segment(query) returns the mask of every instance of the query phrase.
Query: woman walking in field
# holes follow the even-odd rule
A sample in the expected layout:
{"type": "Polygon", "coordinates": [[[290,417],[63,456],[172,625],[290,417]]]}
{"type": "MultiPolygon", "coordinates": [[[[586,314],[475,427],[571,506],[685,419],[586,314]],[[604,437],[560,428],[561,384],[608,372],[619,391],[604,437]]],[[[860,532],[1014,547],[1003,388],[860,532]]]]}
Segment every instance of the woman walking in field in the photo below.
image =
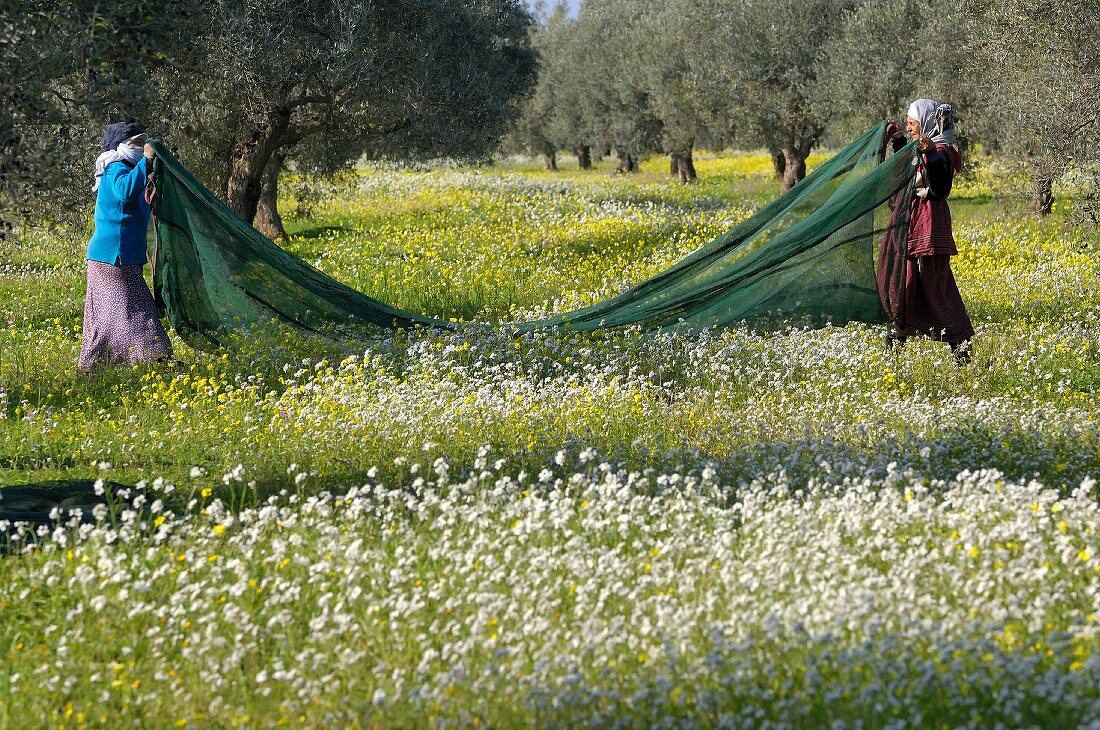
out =
{"type": "Polygon", "coordinates": [[[87,247],[87,284],[82,341],[78,370],[88,373],[99,361],[132,364],[172,358],[172,348],[143,275],[143,268],[147,260],[147,232],[151,209],[145,198],[145,191],[155,155],[144,128],[136,122],[119,122],[107,126],[102,139],[102,153],[97,160],[93,190],[97,191],[93,235],[87,247]]]}
{"type": "MultiPolygon", "coordinates": [[[[961,156],[953,146],[955,138],[955,120],[953,107],[928,99],[918,99],[907,110],[906,131],[911,139],[917,140],[916,177],[909,209],[909,224],[904,250],[904,263],[898,260],[897,242],[888,235],[879,256],[879,288],[884,302],[890,300],[891,329],[887,339],[890,348],[903,344],[908,336],[921,335],[949,343],[958,364],[969,363],[971,341],[974,331],[950,267],[950,257],[957,254],[948,201],[954,175],[962,169],[961,156]],[[892,266],[898,267],[896,284],[900,285],[902,291],[892,291],[889,272],[892,266]]],[[[906,144],[902,131],[890,124],[895,151],[906,144]]]]}

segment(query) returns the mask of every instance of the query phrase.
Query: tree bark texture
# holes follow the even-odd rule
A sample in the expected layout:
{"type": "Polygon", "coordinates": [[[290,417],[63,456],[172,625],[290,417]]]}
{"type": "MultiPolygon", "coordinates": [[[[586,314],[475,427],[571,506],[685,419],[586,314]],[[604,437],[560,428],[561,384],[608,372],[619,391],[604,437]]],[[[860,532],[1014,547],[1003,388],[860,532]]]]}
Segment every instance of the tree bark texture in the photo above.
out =
{"type": "Polygon", "coordinates": [[[544,169],[548,171],[558,171],[556,153],[557,152],[551,151],[543,154],[544,164],[544,169]]]}
{"type": "Polygon", "coordinates": [[[629,173],[636,172],[638,168],[637,161],[629,152],[626,148],[618,147],[616,150],[618,161],[616,172],[621,173],[629,173]]]}
{"type": "Polygon", "coordinates": [[[693,162],[693,145],[689,144],[685,150],[681,150],[670,154],[670,174],[678,179],[681,184],[688,184],[697,181],[697,174],[693,162]]]}
{"type": "Polygon", "coordinates": [[[576,155],[580,169],[585,170],[591,169],[592,163],[591,149],[589,145],[582,145],[574,148],[574,154],[576,155]]]}
{"type": "Polygon", "coordinates": [[[278,179],[283,167],[286,156],[285,152],[280,151],[273,154],[264,171],[260,197],[258,201],[255,226],[258,230],[273,241],[286,241],[288,237],[280,214],[277,209],[278,191],[278,179]]]}
{"type": "Polygon", "coordinates": [[[1052,211],[1054,199],[1052,188],[1053,181],[1050,176],[1037,173],[1032,180],[1032,188],[1033,194],[1031,207],[1033,212],[1042,215],[1049,215],[1052,211]]]}
{"type": "Polygon", "coordinates": [[[227,188],[227,205],[236,214],[250,224],[254,222],[264,182],[264,174],[272,156],[283,143],[289,127],[290,113],[274,112],[269,117],[265,127],[254,132],[249,139],[238,141],[233,147],[230,160],[230,171],[227,188]]]}
{"type": "Polygon", "coordinates": [[[786,158],[781,150],[768,150],[771,157],[775,175],[775,179],[780,181],[784,179],[786,168],[786,158]]]}
{"type": "Polygon", "coordinates": [[[803,179],[806,174],[806,160],[816,140],[816,134],[796,141],[794,144],[786,145],[781,152],[784,159],[784,173],[780,193],[786,192],[803,179]]]}
{"type": "Polygon", "coordinates": [[[780,192],[783,193],[789,190],[805,177],[806,169],[805,158],[798,154],[798,150],[792,149],[784,149],[785,167],[780,192]]]}

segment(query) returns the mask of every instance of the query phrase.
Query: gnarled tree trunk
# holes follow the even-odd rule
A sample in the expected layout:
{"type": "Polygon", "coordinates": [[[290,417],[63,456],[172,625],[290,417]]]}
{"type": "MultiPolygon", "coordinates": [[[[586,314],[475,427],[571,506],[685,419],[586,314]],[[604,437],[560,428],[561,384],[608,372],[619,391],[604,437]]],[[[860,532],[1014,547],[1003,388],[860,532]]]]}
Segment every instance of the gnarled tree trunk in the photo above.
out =
{"type": "Polygon", "coordinates": [[[786,192],[804,178],[806,173],[805,157],[799,154],[798,149],[786,148],[783,152],[785,160],[785,165],[781,188],[781,192],[786,192]]]}
{"type": "Polygon", "coordinates": [[[1049,215],[1052,211],[1054,199],[1052,188],[1053,181],[1050,176],[1040,173],[1034,173],[1032,180],[1032,201],[1031,208],[1033,212],[1042,215],[1049,215]]]}
{"type": "Polygon", "coordinates": [[[585,170],[591,169],[592,163],[591,149],[589,145],[582,145],[574,148],[574,154],[576,155],[580,169],[585,170]]]}
{"type": "Polygon", "coordinates": [[[254,222],[264,183],[264,174],[272,155],[281,147],[288,130],[290,118],[289,112],[273,112],[268,118],[268,123],[266,127],[253,133],[250,139],[239,141],[233,146],[230,159],[230,171],[227,187],[227,205],[235,213],[250,224],[254,222]]]}
{"type": "Polygon", "coordinates": [[[786,192],[803,179],[806,175],[806,160],[818,136],[814,134],[796,140],[793,144],[789,144],[783,147],[782,152],[784,160],[784,173],[780,193],[786,192]]]}
{"type": "Polygon", "coordinates": [[[782,151],[783,150],[769,149],[775,175],[775,179],[780,181],[784,179],[786,168],[786,159],[782,151]]]}
{"type": "Polygon", "coordinates": [[[277,208],[278,190],[278,178],[285,161],[286,153],[281,151],[273,154],[264,172],[260,197],[258,201],[255,223],[255,227],[262,233],[273,241],[287,241],[287,234],[277,208]]]}
{"type": "Polygon", "coordinates": [[[677,177],[682,184],[688,184],[697,181],[697,174],[694,166],[692,153],[693,145],[689,144],[685,149],[670,153],[670,175],[677,177]]]}
{"type": "Polygon", "coordinates": [[[626,148],[621,147],[617,147],[616,152],[618,163],[616,170],[617,173],[629,173],[636,172],[638,168],[637,161],[629,152],[626,148]]]}
{"type": "Polygon", "coordinates": [[[544,169],[548,171],[558,171],[556,153],[555,151],[550,151],[543,154],[544,164],[544,169]]]}

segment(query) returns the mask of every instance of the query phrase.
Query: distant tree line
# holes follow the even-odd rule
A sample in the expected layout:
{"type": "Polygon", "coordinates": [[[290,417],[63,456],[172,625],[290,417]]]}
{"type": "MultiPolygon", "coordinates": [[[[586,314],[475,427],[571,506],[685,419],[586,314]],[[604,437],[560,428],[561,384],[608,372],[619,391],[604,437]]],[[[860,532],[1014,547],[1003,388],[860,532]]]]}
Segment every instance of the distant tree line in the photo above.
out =
{"type": "Polygon", "coordinates": [[[563,2],[541,11],[534,39],[542,70],[512,140],[517,146],[544,157],[547,168],[555,169],[558,150],[574,150],[583,168],[596,156],[614,154],[619,171],[635,170],[637,158],[650,153],[669,154],[671,174],[688,183],[696,178],[691,152],[698,144],[761,147],[768,149],[784,190],[806,175],[806,158],[827,133],[850,134],[884,118],[900,119],[912,99],[931,96],[956,105],[964,140],[1025,161],[1033,173],[1035,209],[1050,211],[1052,182],[1073,162],[1096,161],[1100,114],[1100,0],[903,0],[888,5],[869,0],[588,0],[572,18],[563,2]]]}

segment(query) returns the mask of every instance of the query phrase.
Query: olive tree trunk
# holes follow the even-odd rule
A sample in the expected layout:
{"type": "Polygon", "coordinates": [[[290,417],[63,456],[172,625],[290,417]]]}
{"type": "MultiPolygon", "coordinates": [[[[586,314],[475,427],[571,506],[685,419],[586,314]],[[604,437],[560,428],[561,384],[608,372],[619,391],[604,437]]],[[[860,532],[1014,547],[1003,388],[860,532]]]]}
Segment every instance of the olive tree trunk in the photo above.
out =
{"type": "Polygon", "coordinates": [[[278,178],[283,168],[286,156],[286,152],[276,152],[272,156],[264,172],[260,196],[257,207],[255,226],[258,230],[273,241],[286,241],[288,237],[280,214],[277,209],[278,191],[278,178]]]}
{"type": "Polygon", "coordinates": [[[591,169],[592,165],[592,160],[591,149],[589,145],[582,145],[574,148],[574,153],[577,158],[580,169],[585,170],[591,169]]]}
{"type": "Polygon", "coordinates": [[[769,153],[772,161],[775,177],[776,180],[780,181],[784,179],[786,168],[786,159],[781,149],[769,149],[769,153]]]}
{"type": "Polygon", "coordinates": [[[1032,180],[1032,199],[1031,208],[1033,212],[1042,215],[1049,215],[1052,211],[1054,200],[1052,189],[1053,180],[1049,175],[1038,173],[1034,173],[1032,180]]]}
{"type": "Polygon", "coordinates": [[[782,154],[784,161],[784,167],[780,193],[788,191],[806,176],[806,160],[816,140],[816,135],[798,140],[793,144],[785,145],[782,150],[782,154]]]}
{"type": "Polygon", "coordinates": [[[227,188],[227,205],[236,214],[250,224],[254,222],[265,179],[265,171],[273,155],[282,144],[289,127],[289,113],[276,113],[271,115],[265,128],[255,131],[249,139],[238,141],[232,148],[227,188]]]}
{"type": "Polygon", "coordinates": [[[558,171],[556,152],[554,151],[550,151],[543,154],[544,164],[544,169],[548,171],[558,171]]]}
{"type": "Polygon", "coordinates": [[[806,173],[805,157],[798,154],[798,150],[789,148],[785,148],[783,152],[785,160],[785,164],[780,193],[786,192],[804,178],[806,173]]]}
{"type": "Polygon", "coordinates": [[[677,178],[681,184],[686,184],[696,182],[698,178],[693,162],[693,144],[690,144],[684,149],[670,153],[670,175],[677,178]]]}
{"type": "Polygon", "coordinates": [[[638,166],[637,161],[626,148],[621,147],[617,147],[616,152],[618,163],[616,170],[617,173],[630,173],[637,172],[638,166]]]}

